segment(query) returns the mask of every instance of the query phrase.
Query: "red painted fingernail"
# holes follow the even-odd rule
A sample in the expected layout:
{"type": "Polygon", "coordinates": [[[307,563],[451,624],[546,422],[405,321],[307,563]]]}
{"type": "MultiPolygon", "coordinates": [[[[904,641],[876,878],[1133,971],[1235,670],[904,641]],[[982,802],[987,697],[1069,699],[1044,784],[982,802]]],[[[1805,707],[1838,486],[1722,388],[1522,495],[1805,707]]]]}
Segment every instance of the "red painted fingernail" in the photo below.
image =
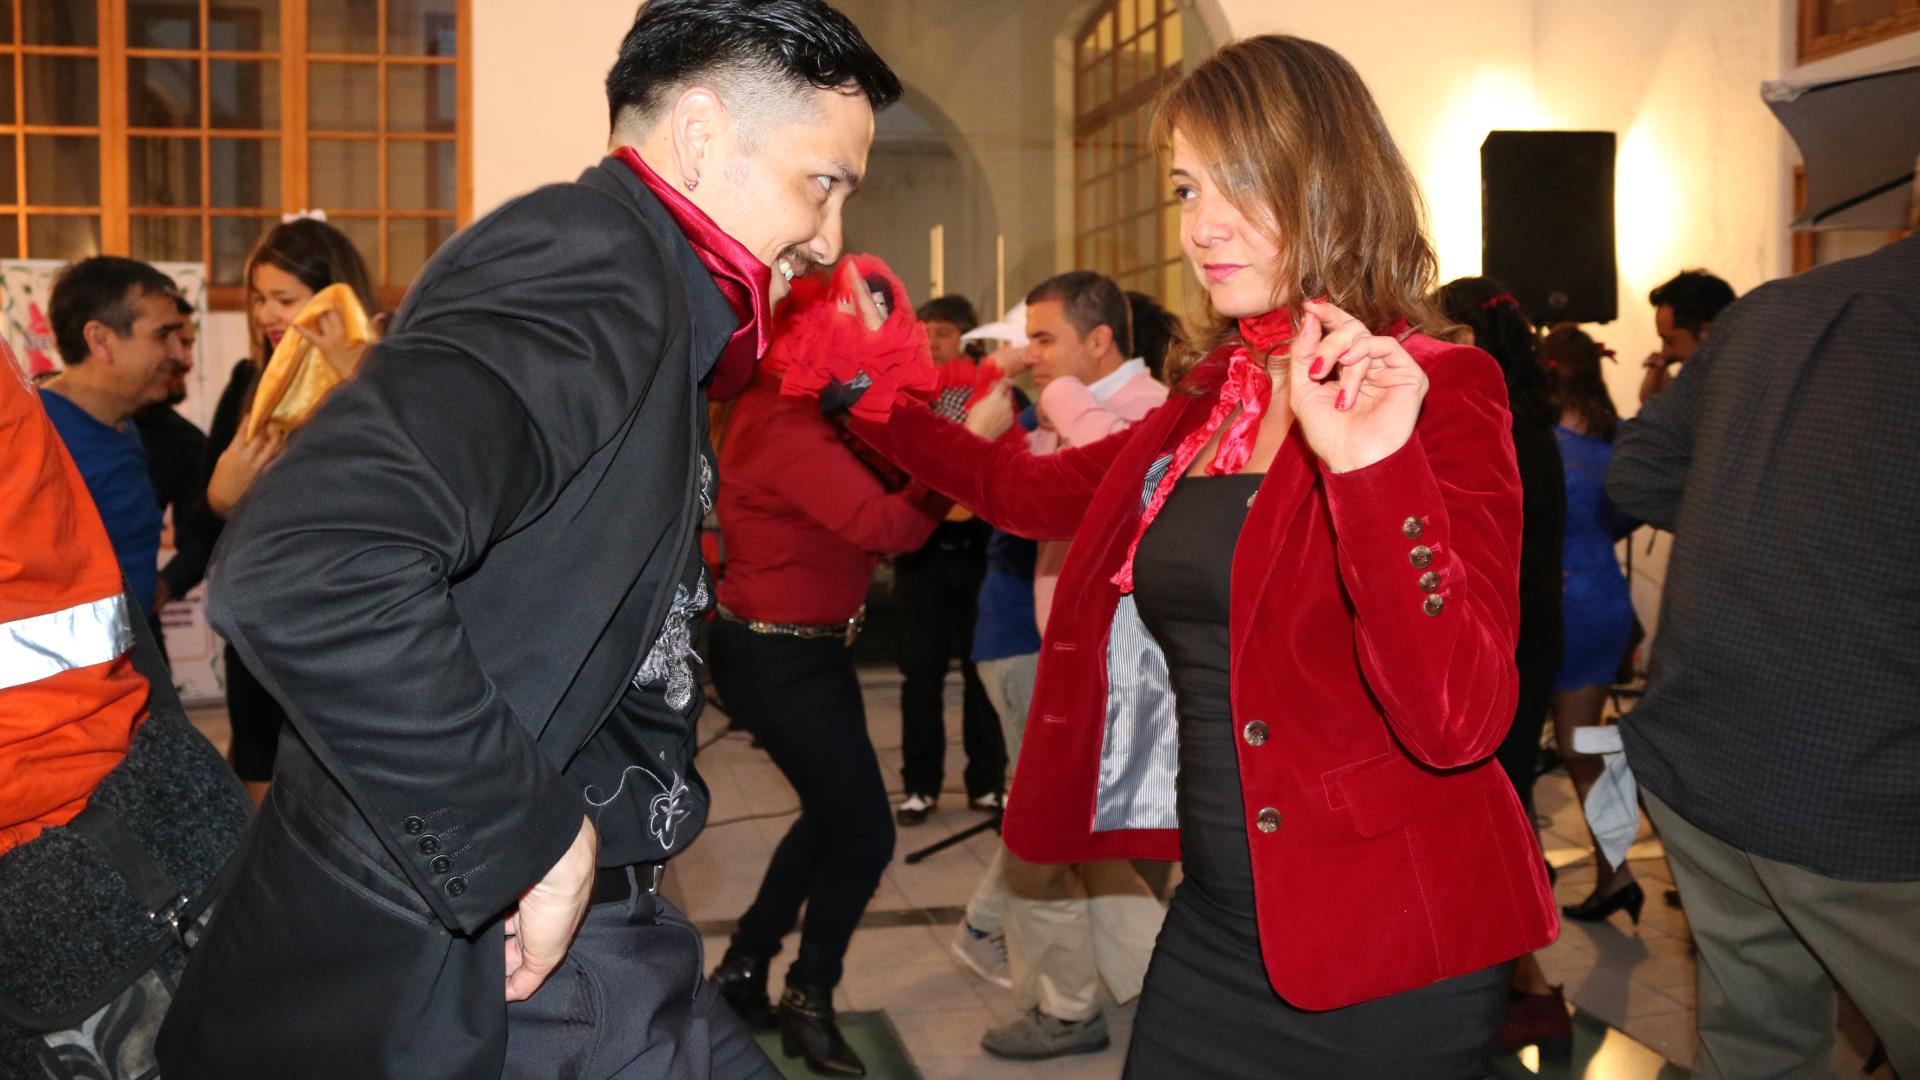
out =
{"type": "Polygon", "coordinates": [[[1317,357],[1310,369],[1309,374],[1309,378],[1316,378],[1320,377],[1325,367],[1325,359],[1322,357],[1317,357]]]}
{"type": "Polygon", "coordinates": [[[1335,405],[1336,411],[1343,411],[1346,409],[1347,393],[1343,388],[1337,395],[1335,405]]]}

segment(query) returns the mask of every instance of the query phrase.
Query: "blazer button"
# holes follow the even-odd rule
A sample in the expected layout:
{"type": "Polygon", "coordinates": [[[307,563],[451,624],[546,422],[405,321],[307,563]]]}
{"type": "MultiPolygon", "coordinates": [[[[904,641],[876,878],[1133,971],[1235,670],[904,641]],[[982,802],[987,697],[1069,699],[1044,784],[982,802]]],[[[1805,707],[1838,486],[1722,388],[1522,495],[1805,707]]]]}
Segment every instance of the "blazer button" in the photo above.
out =
{"type": "Polygon", "coordinates": [[[1282,815],[1277,809],[1269,807],[1260,810],[1256,817],[1256,827],[1262,834],[1271,834],[1277,831],[1282,821],[1282,815]]]}
{"type": "Polygon", "coordinates": [[[451,869],[452,863],[450,856],[442,854],[434,857],[430,864],[431,873],[442,874],[446,873],[451,869]]]}
{"type": "Polygon", "coordinates": [[[464,894],[467,889],[467,883],[463,877],[456,876],[447,880],[443,887],[448,896],[456,898],[464,894]]]}
{"type": "Polygon", "coordinates": [[[425,820],[417,816],[408,816],[403,821],[403,829],[410,835],[419,835],[425,831],[426,825],[425,820]]]}
{"type": "Polygon", "coordinates": [[[1248,745],[1255,747],[1263,746],[1268,740],[1269,728],[1264,722],[1256,720],[1247,723],[1243,728],[1243,738],[1248,745]]]}
{"type": "Polygon", "coordinates": [[[1408,517],[1403,524],[1402,529],[1403,534],[1407,539],[1416,540],[1422,536],[1424,529],[1424,525],[1418,517],[1408,517]]]}
{"type": "Polygon", "coordinates": [[[423,855],[433,855],[441,849],[441,841],[437,836],[429,834],[420,838],[416,846],[423,855]]]}
{"type": "Polygon", "coordinates": [[[1419,577],[1419,586],[1424,592],[1431,593],[1437,591],[1440,584],[1440,576],[1437,571],[1430,570],[1419,577]]]}
{"type": "Polygon", "coordinates": [[[1425,613],[1430,617],[1440,615],[1444,607],[1444,598],[1438,594],[1427,596],[1423,605],[1425,613]]]}
{"type": "Polygon", "coordinates": [[[1433,553],[1430,547],[1423,545],[1414,547],[1410,553],[1410,562],[1416,569],[1425,569],[1431,564],[1433,553]]]}

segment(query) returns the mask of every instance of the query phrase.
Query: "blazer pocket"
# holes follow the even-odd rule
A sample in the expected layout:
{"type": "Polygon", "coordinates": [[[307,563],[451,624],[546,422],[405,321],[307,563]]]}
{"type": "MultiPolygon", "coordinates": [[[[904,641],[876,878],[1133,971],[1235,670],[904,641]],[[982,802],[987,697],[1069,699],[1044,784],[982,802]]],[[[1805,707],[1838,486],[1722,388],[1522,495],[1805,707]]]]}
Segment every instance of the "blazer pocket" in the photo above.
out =
{"type": "Polygon", "coordinates": [[[268,798],[282,798],[282,808],[277,815],[290,843],[342,887],[388,913],[424,927],[440,927],[440,922],[415,889],[400,874],[325,827],[290,799],[275,790],[268,798]]]}
{"type": "Polygon", "coordinates": [[[1373,839],[1487,794],[1489,770],[1495,767],[1490,760],[1457,770],[1437,771],[1422,765],[1396,750],[1385,755],[1324,774],[1331,808],[1348,808],[1355,833],[1364,838],[1373,839]]]}

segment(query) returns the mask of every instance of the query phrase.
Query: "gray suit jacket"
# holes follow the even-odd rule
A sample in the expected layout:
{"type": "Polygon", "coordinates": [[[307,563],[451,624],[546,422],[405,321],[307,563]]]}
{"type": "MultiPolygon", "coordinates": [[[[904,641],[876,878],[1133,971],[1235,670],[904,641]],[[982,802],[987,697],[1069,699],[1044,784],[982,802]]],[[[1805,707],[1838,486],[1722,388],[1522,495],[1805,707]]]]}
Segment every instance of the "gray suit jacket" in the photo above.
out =
{"type": "Polygon", "coordinates": [[[1697,826],[1749,852],[1847,880],[1920,880],[1920,236],[1868,255],[1765,285],[1723,312],[1702,348],[1671,388],[1621,428],[1607,489],[1619,508],[1675,534],[1646,699],[1622,722],[1628,757],[1641,783],[1697,826]]]}

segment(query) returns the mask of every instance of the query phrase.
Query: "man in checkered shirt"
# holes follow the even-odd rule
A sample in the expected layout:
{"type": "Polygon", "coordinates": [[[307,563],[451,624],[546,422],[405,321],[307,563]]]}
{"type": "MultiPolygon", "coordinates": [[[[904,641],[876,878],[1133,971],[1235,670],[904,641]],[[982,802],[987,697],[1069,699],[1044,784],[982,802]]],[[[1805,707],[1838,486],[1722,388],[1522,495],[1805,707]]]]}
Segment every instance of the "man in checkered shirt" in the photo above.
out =
{"type": "Polygon", "coordinates": [[[1898,1074],[1920,1078],[1920,472],[1920,236],[1871,254],[1763,286],[1721,313],[1713,333],[1671,387],[1621,429],[1606,489],[1621,510],[1675,533],[1647,696],[1622,723],[1628,757],[1663,840],[1698,948],[1700,1054],[1694,1076],[1746,1078],[1827,1075],[1839,983],[1878,1033],[1898,1074]]]}

